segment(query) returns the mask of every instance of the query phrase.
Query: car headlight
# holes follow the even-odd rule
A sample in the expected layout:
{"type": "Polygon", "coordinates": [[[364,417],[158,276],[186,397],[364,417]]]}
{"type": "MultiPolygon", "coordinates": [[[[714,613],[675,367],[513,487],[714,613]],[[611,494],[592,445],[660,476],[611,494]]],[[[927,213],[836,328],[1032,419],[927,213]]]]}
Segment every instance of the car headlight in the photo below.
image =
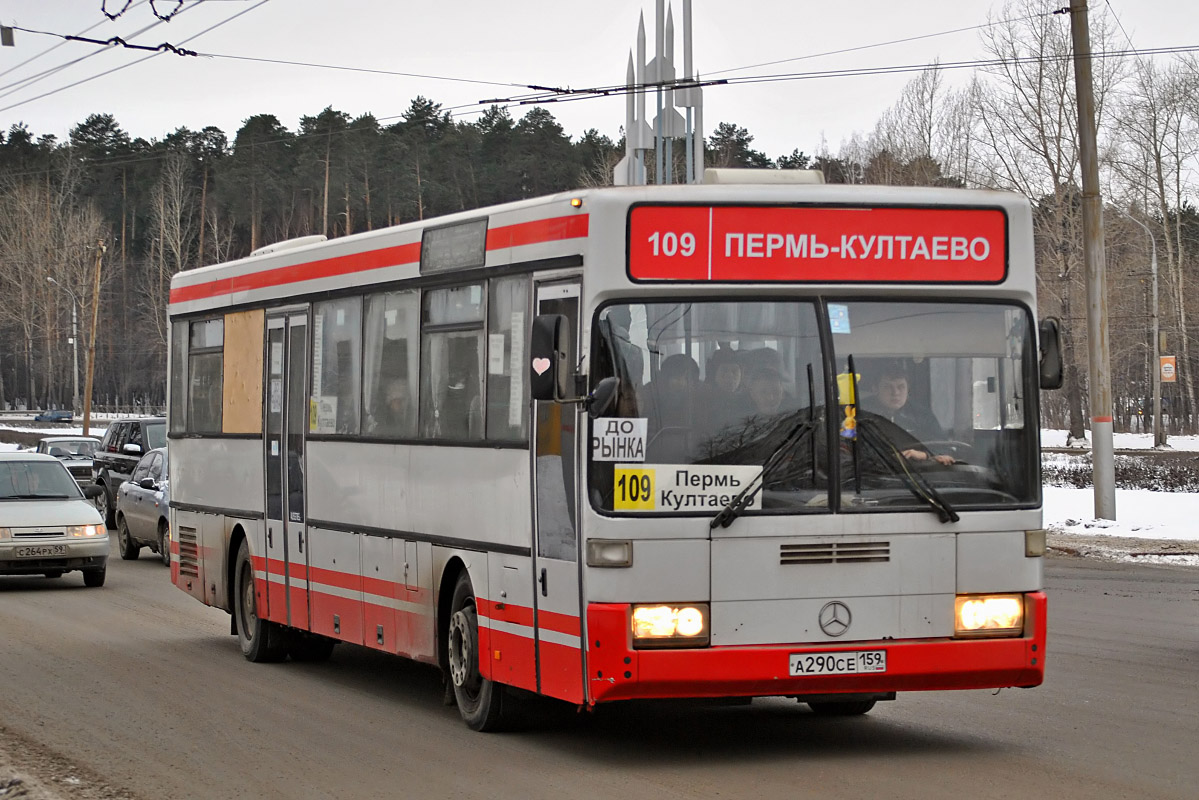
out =
{"type": "Polygon", "coordinates": [[[632,609],[632,633],[635,647],[695,647],[707,645],[709,640],[708,604],[698,604],[675,605],[659,604],[634,605],[632,609]]]}
{"type": "Polygon", "coordinates": [[[10,528],[4,527],[0,527],[0,540],[6,540],[11,538],[11,532],[10,528]]]}
{"type": "Polygon", "coordinates": [[[68,526],[66,530],[68,536],[75,538],[96,537],[106,535],[107,531],[103,525],[92,525],[68,526]]]}
{"type": "Polygon", "coordinates": [[[955,635],[959,637],[998,637],[1019,636],[1024,630],[1024,604],[1022,595],[968,595],[955,597],[955,635]]]}

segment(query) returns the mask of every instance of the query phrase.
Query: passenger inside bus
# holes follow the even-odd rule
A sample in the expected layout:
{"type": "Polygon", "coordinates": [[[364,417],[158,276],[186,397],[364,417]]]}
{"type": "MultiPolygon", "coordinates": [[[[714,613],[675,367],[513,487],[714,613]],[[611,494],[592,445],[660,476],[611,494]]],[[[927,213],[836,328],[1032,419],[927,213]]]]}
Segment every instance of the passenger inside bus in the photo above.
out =
{"type": "MultiPolygon", "coordinates": [[[[943,441],[947,439],[946,433],[930,410],[911,401],[909,393],[909,371],[902,361],[887,361],[876,370],[873,385],[873,399],[867,409],[897,425],[921,443],[943,441]]],[[[934,455],[927,448],[914,446],[901,449],[903,456],[912,461],[925,461],[931,459],[947,466],[956,462],[951,455],[934,455]]]]}
{"type": "Polygon", "coordinates": [[[647,384],[643,392],[646,401],[648,428],[647,460],[659,463],[675,463],[689,452],[694,443],[695,407],[696,395],[699,383],[699,366],[689,355],[678,353],[664,359],[654,380],[647,384]]]}
{"type": "Polygon", "coordinates": [[[372,433],[394,436],[411,436],[415,418],[413,405],[407,381],[402,378],[392,378],[386,382],[381,399],[376,401],[376,407],[372,417],[372,433]]]}
{"type": "Polygon", "coordinates": [[[750,413],[750,402],[743,379],[743,371],[738,359],[738,352],[729,347],[721,346],[709,356],[706,366],[705,379],[699,392],[704,428],[711,433],[716,433],[726,428],[740,423],[746,414],[750,413]]]}

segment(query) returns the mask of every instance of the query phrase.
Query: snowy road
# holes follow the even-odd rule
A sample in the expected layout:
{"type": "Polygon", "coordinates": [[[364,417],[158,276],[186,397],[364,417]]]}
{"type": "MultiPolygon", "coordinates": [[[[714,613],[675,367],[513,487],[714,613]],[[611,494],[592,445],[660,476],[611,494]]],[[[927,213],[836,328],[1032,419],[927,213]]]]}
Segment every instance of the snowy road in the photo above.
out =
{"type": "MultiPolygon", "coordinates": [[[[1199,739],[1199,573],[1192,569],[1049,557],[1050,628],[1046,684],[1031,690],[906,694],[859,719],[818,719],[784,698],[760,700],[748,707],[653,706],[605,707],[592,716],[562,709],[540,727],[509,734],[479,735],[464,728],[454,708],[444,707],[436,671],[358,648],[340,647],[328,664],[255,665],[242,659],[224,613],[202,606],[169,584],[166,570],[153,558],[124,563],[114,554],[103,590],[85,589],[76,574],[59,580],[0,578],[0,675],[0,748],[22,773],[37,775],[50,793],[24,795],[85,800],[187,798],[323,798],[432,797],[481,798],[604,798],[814,797],[938,798],[1193,798],[1199,775],[1193,747],[1199,739]]],[[[17,797],[3,788],[8,775],[0,767],[0,798],[17,797]]]]}

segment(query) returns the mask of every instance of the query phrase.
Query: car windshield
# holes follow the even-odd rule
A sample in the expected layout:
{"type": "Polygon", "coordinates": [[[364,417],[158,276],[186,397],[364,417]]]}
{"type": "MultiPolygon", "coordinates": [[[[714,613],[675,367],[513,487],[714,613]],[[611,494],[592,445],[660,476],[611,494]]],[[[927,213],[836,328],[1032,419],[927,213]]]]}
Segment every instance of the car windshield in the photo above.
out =
{"type": "Polygon", "coordinates": [[[166,428],[165,421],[159,422],[147,423],[145,426],[145,434],[147,442],[147,450],[166,446],[166,428]]]}
{"type": "Polygon", "coordinates": [[[76,499],[82,496],[75,481],[63,465],[57,462],[45,461],[0,461],[0,500],[51,499],[76,499]]]}
{"type": "Polygon", "coordinates": [[[951,520],[959,509],[1035,503],[1037,498],[1036,427],[1029,419],[1035,354],[1027,310],[1007,304],[838,300],[832,299],[654,303],[605,306],[597,317],[592,382],[617,376],[620,387],[615,405],[593,422],[588,477],[591,502],[600,512],[714,515],[733,504],[736,514],[926,510],[951,520]],[[752,486],[753,497],[737,497],[745,486],[752,486]]]}

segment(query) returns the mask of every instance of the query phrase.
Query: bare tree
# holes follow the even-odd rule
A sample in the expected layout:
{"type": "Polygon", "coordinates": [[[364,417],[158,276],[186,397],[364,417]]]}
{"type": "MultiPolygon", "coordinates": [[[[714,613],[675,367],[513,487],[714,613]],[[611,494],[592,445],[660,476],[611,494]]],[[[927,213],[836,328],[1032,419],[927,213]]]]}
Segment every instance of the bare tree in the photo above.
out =
{"type": "Polygon", "coordinates": [[[1184,205],[1195,189],[1193,172],[1199,152],[1199,120],[1197,116],[1195,63],[1180,62],[1162,70],[1146,59],[1138,63],[1130,86],[1121,99],[1119,112],[1116,116],[1121,143],[1114,160],[1116,170],[1132,203],[1145,210],[1159,231],[1165,263],[1163,281],[1168,288],[1170,302],[1165,305],[1172,318],[1170,338],[1179,350],[1182,367],[1177,376],[1183,390],[1187,432],[1193,432],[1196,407],[1195,379],[1188,332],[1187,251],[1182,222],[1184,205]]]}
{"type": "MultiPolygon", "coordinates": [[[[1074,310],[1084,308],[1081,205],[1076,103],[1071,61],[1072,49],[1068,16],[1043,14],[1044,4],[1035,0],[1018,0],[1004,5],[999,22],[984,30],[983,44],[997,63],[982,74],[978,95],[982,111],[980,128],[981,150],[976,177],[986,185],[1020,192],[1033,201],[1039,262],[1038,285],[1042,310],[1061,316],[1065,324],[1063,350],[1070,439],[1084,438],[1084,400],[1086,367],[1084,316],[1074,310]]],[[[1107,101],[1124,68],[1119,59],[1097,59],[1093,70],[1096,123],[1102,142],[1107,134],[1107,101]]],[[[1094,51],[1110,50],[1111,31],[1104,14],[1098,13],[1091,19],[1091,40],[1094,51]]]]}

